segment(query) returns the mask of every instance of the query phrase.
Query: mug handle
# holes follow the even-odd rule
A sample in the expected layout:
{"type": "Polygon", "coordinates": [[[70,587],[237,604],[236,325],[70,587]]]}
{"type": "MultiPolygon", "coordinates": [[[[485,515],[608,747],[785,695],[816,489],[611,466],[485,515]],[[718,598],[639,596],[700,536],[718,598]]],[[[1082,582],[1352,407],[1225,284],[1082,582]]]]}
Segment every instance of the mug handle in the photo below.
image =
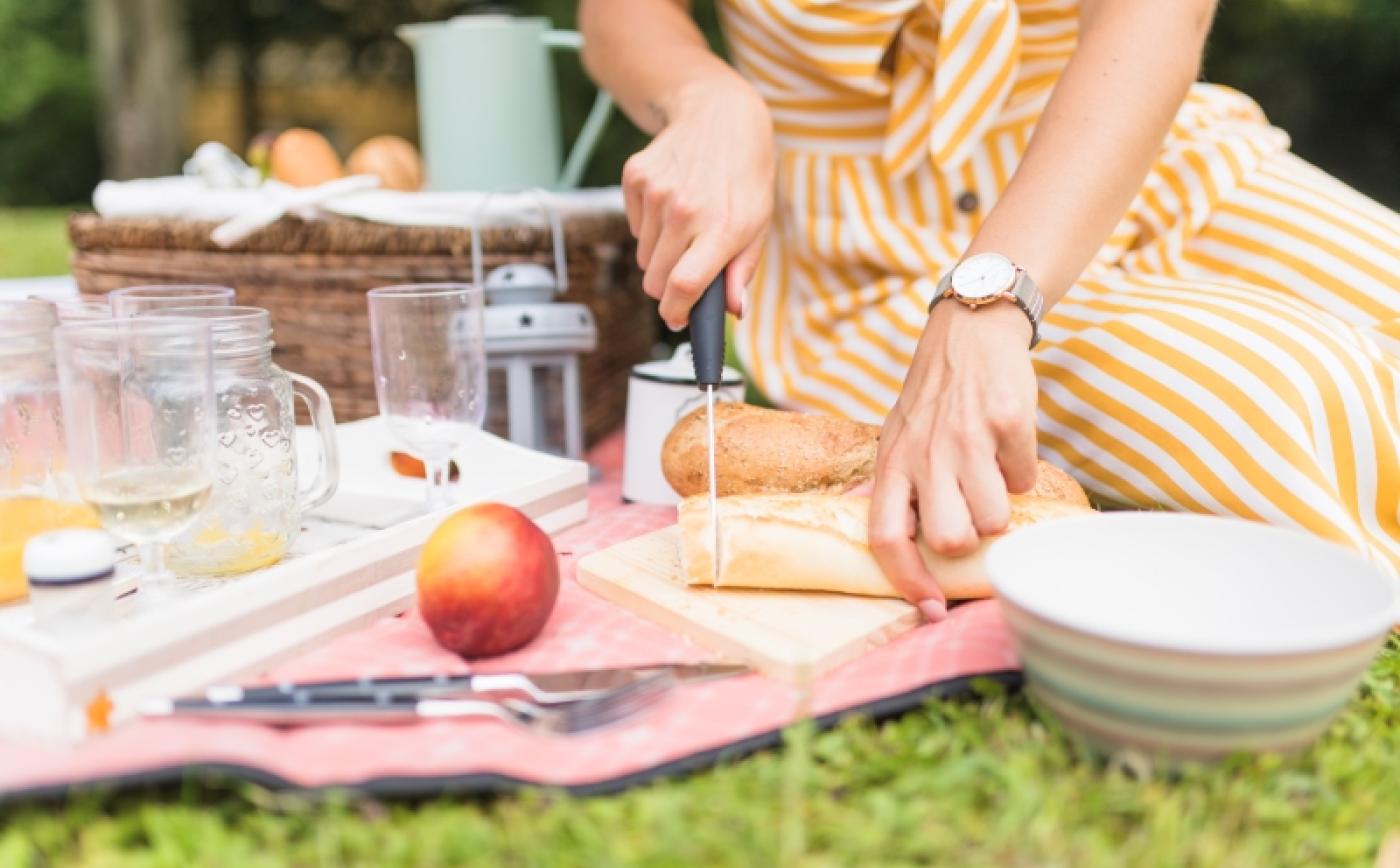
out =
{"type": "Polygon", "coordinates": [[[310,378],[291,372],[287,372],[292,384],[294,396],[303,400],[309,411],[314,429],[319,439],[319,458],[317,475],[310,485],[298,493],[298,513],[303,514],[323,504],[331,498],[337,490],[339,481],[339,464],[334,415],[328,394],[320,384],[310,378]]]}
{"type": "MultiPolygon", "coordinates": [[[[571,148],[555,186],[558,190],[571,190],[577,188],[585,168],[599,141],[612,109],[613,102],[609,94],[600,88],[593,104],[571,148]]],[[[583,44],[583,36],[576,31],[564,30],[550,30],[542,33],[542,43],[550,49],[579,52],[583,44]]]]}

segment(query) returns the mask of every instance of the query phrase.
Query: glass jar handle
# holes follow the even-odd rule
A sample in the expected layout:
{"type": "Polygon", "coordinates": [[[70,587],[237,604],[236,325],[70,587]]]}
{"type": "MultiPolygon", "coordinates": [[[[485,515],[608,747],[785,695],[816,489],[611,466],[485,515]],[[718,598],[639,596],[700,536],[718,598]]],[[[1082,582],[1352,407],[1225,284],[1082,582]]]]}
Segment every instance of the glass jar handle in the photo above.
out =
{"type": "Polygon", "coordinates": [[[320,384],[310,378],[291,372],[287,372],[295,396],[302,399],[307,405],[314,429],[319,439],[319,461],[317,474],[310,486],[298,492],[298,513],[303,514],[323,504],[331,498],[338,488],[339,476],[339,464],[334,415],[328,394],[320,384]]]}

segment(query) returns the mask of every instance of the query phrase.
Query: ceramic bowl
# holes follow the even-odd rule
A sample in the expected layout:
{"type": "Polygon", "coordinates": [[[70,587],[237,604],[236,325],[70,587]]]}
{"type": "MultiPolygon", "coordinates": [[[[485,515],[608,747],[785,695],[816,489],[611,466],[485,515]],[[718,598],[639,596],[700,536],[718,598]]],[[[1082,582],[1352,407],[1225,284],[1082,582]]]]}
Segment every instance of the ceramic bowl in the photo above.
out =
{"type": "Polygon", "coordinates": [[[1289,751],[1314,741],[1348,700],[1400,612],[1396,581],[1353,551],[1300,532],[1231,519],[1166,513],[1118,513],[1067,519],[1025,528],[993,544],[986,559],[987,571],[1003,605],[1033,698],[1094,748],[1111,754],[1127,748],[1171,761],[1219,758],[1237,751],[1289,751]]]}

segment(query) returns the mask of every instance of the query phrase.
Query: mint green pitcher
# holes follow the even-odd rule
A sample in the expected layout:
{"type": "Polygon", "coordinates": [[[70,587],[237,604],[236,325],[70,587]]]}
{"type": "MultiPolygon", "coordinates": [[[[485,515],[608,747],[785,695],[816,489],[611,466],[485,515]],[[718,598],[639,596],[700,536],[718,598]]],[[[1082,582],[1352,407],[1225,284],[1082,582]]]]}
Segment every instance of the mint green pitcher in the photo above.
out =
{"type": "Polygon", "coordinates": [[[550,50],[580,50],[583,38],[575,31],[553,30],[548,18],[480,14],[459,16],[445,21],[400,26],[396,33],[415,50],[421,144],[425,155],[427,188],[435,191],[494,190],[504,188],[570,189],[576,187],[611,112],[612,100],[601,90],[561,170],[557,94],[550,50]]]}

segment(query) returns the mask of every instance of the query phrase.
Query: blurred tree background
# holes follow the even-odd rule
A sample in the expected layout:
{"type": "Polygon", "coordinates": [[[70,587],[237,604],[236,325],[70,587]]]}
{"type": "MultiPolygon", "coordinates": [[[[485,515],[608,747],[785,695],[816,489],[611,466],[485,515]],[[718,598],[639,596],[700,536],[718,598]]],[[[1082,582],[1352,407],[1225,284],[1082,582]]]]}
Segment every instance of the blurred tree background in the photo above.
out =
{"type": "MultiPolygon", "coordinates": [[[[205,139],[220,139],[240,151],[255,132],[297,124],[319,128],[344,152],[375,132],[395,132],[415,137],[411,53],[392,33],[401,22],[442,19],[477,5],[459,0],[0,0],[0,205],[84,203],[99,177],[154,165],[157,171],[178,171],[178,157],[150,143],[139,112],[155,112],[184,130],[181,154],[205,139]],[[109,93],[122,76],[134,82],[159,82],[141,105],[112,107],[109,93]],[[152,21],[171,24],[165,35],[152,21]]],[[[1222,0],[1207,56],[1205,78],[1237,87],[1258,99],[1274,123],[1291,132],[1296,152],[1393,207],[1400,207],[1400,3],[1395,0],[1222,0]]],[[[624,159],[644,143],[643,136],[622,119],[613,120],[585,179],[591,185],[616,183],[624,159]]],[[[574,58],[559,55],[564,135],[571,140],[591,102],[593,89],[574,58]]],[[[521,0],[512,11],[549,16],[559,27],[573,26],[575,0],[521,0]]],[[[716,45],[720,45],[712,0],[697,0],[697,15],[716,45]]]]}

